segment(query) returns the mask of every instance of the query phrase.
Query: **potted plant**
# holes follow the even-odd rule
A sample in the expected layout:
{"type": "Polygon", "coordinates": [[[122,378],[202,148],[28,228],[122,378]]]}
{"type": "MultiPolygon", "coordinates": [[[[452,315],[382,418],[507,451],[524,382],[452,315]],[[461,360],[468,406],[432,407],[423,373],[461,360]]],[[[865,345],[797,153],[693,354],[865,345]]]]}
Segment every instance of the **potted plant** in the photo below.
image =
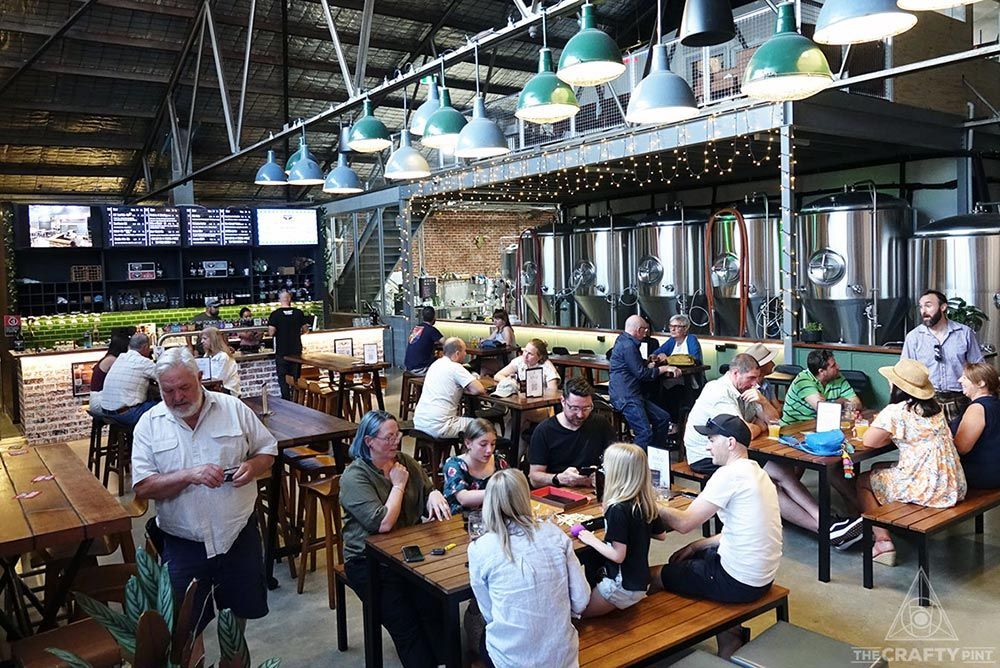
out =
{"type": "Polygon", "coordinates": [[[974,305],[959,297],[950,297],[948,301],[947,317],[955,322],[966,325],[974,331],[978,333],[985,321],[989,319],[987,314],[974,305]]]}
{"type": "Polygon", "coordinates": [[[800,333],[800,340],[805,343],[819,343],[822,339],[822,332],[823,328],[822,324],[816,321],[810,321],[805,325],[800,333]]]}
{"type": "MultiPolygon", "coordinates": [[[[77,604],[112,635],[121,648],[123,656],[130,665],[163,668],[193,668],[204,665],[204,642],[201,634],[195,635],[193,608],[197,580],[191,582],[175,614],[173,594],[168,571],[141,549],[136,552],[138,575],[130,577],[126,585],[121,612],[80,593],[74,595],[77,604]]],[[[218,638],[221,657],[217,668],[244,668],[250,666],[250,657],[244,634],[231,610],[223,608],[218,615],[218,638]]],[[[90,664],[74,654],[57,648],[47,648],[49,652],[74,668],[91,668],[90,664]]],[[[271,657],[258,668],[279,668],[281,660],[271,657]]]]}

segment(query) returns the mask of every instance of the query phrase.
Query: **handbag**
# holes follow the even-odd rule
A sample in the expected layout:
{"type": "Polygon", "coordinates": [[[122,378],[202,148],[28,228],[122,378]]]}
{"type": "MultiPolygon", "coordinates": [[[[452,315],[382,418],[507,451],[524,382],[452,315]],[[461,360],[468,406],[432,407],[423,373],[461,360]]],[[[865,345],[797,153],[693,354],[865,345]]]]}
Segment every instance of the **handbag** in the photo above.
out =
{"type": "Polygon", "coordinates": [[[786,445],[816,456],[840,456],[842,451],[845,438],[843,432],[837,429],[807,434],[803,442],[791,436],[780,437],[779,441],[786,445]]]}

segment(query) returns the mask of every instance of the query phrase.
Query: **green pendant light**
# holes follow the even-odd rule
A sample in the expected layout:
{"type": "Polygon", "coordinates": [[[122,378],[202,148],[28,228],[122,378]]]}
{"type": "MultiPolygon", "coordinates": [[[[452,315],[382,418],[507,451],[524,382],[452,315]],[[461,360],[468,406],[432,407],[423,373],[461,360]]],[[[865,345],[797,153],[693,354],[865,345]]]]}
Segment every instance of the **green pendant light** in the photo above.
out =
{"type": "Polygon", "coordinates": [[[453,153],[459,138],[459,134],[468,122],[464,115],[452,106],[450,92],[445,85],[444,64],[442,59],[440,78],[441,84],[439,88],[440,99],[438,108],[427,120],[421,141],[426,146],[437,149],[446,153],[453,153]]]}
{"type": "Polygon", "coordinates": [[[671,71],[668,66],[666,48],[662,43],[662,9],[658,0],[657,33],[658,37],[651,54],[652,60],[649,73],[635,88],[630,97],[625,116],[627,122],[637,124],[667,124],[681,121],[695,116],[699,111],[693,91],[685,79],[671,71]]]}
{"type": "Polygon", "coordinates": [[[392,145],[390,133],[384,123],[373,114],[374,106],[370,99],[365,99],[363,103],[363,110],[362,117],[355,122],[351,130],[349,145],[351,150],[361,153],[376,153],[388,148],[392,145]]]}
{"type": "Polygon", "coordinates": [[[324,178],[320,167],[309,151],[306,140],[305,127],[303,126],[300,141],[300,149],[296,152],[300,155],[293,163],[286,182],[290,185],[304,186],[323,185],[324,178]]]}
{"type": "Polygon", "coordinates": [[[825,56],[813,41],[799,34],[796,29],[794,3],[786,2],[778,5],[776,33],[756,50],[748,63],[742,86],[742,92],[752,98],[771,102],[803,99],[822,91],[834,80],[825,56]]]}
{"type": "Polygon", "coordinates": [[[287,185],[286,174],[276,159],[274,150],[267,150],[267,161],[259,168],[254,181],[255,185],[270,186],[287,185]]]}
{"type": "Polygon", "coordinates": [[[826,0],[821,8],[813,38],[819,44],[846,45],[881,40],[907,31],[917,23],[917,17],[900,9],[895,0],[826,0]]]}
{"type": "Polygon", "coordinates": [[[596,27],[593,5],[588,2],[582,6],[580,31],[569,40],[561,54],[557,76],[571,86],[596,86],[617,79],[626,69],[618,46],[607,34],[596,27]]]}
{"type": "Polygon", "coordinates": [[[573,117],[578,113],[580,108],[573,89],[555,74],[551,50],[547,46],[546,23],[546,11],[542,9],[543,46],[539,51],[539,65],[538,72],[527,83],[519,95],[515,116],[523,121],[541,124],[553,123],[573,117]]]}
{"type": "Polygon", "coordinates": [[[476,95],[473,106],[473,117],[461,131],[453,154],[461,158],[477,159],[493,157],[511,152],[503,133],[497,124],[487,117],[484,100],[479,89],[479,73],[478,42],[474,47],[474,53],[476,73],[476,95]]]}
{"type": "Polygon", "coordinates": [[[400,136],[400,143],[399,148],[392,152],[384,167],[384,175],[387,180],[402,180],[424,178],[430,175],[431,171],[427,159],[411,146],[409,132],[407,127],[408,117],[407,99],[404,88],[404,113],[400,136]]]}
{"type": "Polygon", "coordinates": [[[428,94],[427,98],[414,112],[410,118],[410,133],[419,136],[423,135],[427,121],[440,106],[440,98],[438,90],[437,77],[434,75],[428,75],[420,80],[428,87],[428,94]]]}
{"type": "Polygon", "coordinates": [[[350,128],[342,128],[338,150],[338,160],[337,164],[326,177],[322,191],[333,194],[354,194],[363,192],[364,188],[357,174],[349,165],[347,157],[349,150],[348,143],[350,135],[350,128]]]}

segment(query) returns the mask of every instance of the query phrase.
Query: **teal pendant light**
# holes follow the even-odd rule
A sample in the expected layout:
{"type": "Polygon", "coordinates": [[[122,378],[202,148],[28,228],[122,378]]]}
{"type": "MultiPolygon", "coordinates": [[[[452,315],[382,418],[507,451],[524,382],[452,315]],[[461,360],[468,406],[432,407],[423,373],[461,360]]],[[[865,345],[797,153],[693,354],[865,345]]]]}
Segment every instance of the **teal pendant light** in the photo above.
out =
{"type": "Polygon", "coordinates": [[[364,99],[362,116],[353,124],[348,145],[351,150],[361,153],[376,153],[392,146],[391,137],[388,129],[382,121],[374,116],[374,106],[370,99],[364,99]]]}
{"type": "Polygon", "coordinates": [[[626,70],[620,51],[612,38],[596,27],[593,5],[588,2],[582,6],[580,31],[570,39],[561,53],[557,76],[571,86],[597,86],[618,78],[626,70]]]}
{"type": "Polygon", "coordinates": [[[486,114],[485,103],[479,89],[479,72],[478,43],[475,44],[474,51],[476,74],[476,95],[473,106],[473,117],[461,131],[454,152],[457,157],[463,158],[476,159],[493,157],[509,153],[510,149],[502,132],[495,122],[489,119],[486,114]]]}
{"type": "Polygon", "coordinates": [[[286,182],[290,185],[305,186],[322,185],[324,181],[321,169],[309,151],[306,141],[305,128],[303,127],[303,133],[300,139],[300,147],[298,151],[299,156],[292,165],[286,182]]]}
{"type": "Polygon", "coordinates": [[[821,7],[813,38],[818,44],[845,45],[881,40],[905,32],[914,26],[918,20],[916,16],[900,9],[895,0],[826,0],[821,7]]]}
{"type": "Polygon", "coordinates": [[[662,9],[658,0],[657,34],[658,38],[651,52],[652,60],[649,73],[634,89],[630,98],[625,116],[627,122],[635,124],[667,124],[682,121],[697,115],[699,111],[693,91],[685,79],[671,71],[668,66],[666,47],[660,43],[662,39],[662,9]]]}
{"type": "Polygon", "coordinates": [[[742,92],[752,98],[772,102],[803,99],[822,91],[834,80],[825,56],[816,44],[796,31],[794,3],[786,2],[778,5],[776,33],[756,50],[748,63],[742,86],[742,92]]]}
{"type": "Polygon", "coordinates": [[[452,153],[458,141],[459,134],[468,122],[464,115],[452,106],[450,92],[443,84],[440,88],[440,107],[427,121],[421,141],[424,145],[448,153],[452,153]]]}
{"type": "Polygon", "coordinates": [[[547,47],[546,24],[546,11],[542,9],[543,45],[539,52],[539,70],[527,83],[519,95],[515,116],[523,121],[541,124],[553,123],[573,117],[579,112],[579,104],[572,88],[555,74],[551,50],[547,47]]]}
{"type": "Polygon", "coordinates": [[[274,150],[267,150],[267,161],[259,168],[254,181],[256,185],[269,186],[280,186],[287,185],[286,175],[281,165],[277,162],[274,150]]]}
{"type": "Polygon", "coordinates": [[[430,167],[426,159],[415,149],[411,146],[409,132],[407,127],[408,117],[407,99],[404,88],[404,110],[403,121],[400,134],[400,145],[390,156],[385,165],[384,175],[387,180],[402,180],[424,178],[431,175],[430,167]]]}
{"type": "Polygon", "coordinates": [[[322,191],[333,194],[355,194],[365,191],[357,174],[349,165],[347,157],[349,151],[348,142],[350,135],[350,128],[342,128],[340,142],[338,146],[338,159],[337,164],[326,177],[322,191]]]}
{"type": "Polygon", "coordinates": [[[307,149],[303,154],[301,147],[301,139],[300,142],[300,148],[298,149],[290,155],[285,164],[284,171],[286,175],[290,173],[295,163],[302,157],[307,157],[317,162],[316,157],[307,149]]]}
{"type": "Polygon", "coordinates": [[[436,75],[428,75],[420,80],[428,87],[428,96],[424,103],[419,106],[410,117],[410,133],[419,136],[423,135],[427,121],[440,106],[440,98],[438,90],[437,79],[436,75]]]}

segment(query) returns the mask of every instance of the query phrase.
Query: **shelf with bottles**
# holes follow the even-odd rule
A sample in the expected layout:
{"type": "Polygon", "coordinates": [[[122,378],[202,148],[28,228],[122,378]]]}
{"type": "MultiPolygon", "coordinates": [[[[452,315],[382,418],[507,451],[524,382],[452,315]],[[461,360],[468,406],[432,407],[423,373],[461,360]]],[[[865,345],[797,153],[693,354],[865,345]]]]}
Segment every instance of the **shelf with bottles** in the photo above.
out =
{"type": "Polygon", "coordinates": [[[155,309],[177,308],[181,306],[181,300],[176,290],[169,290],[163,287],[158,287],[154,284],[137,287],[117,289],[110,296],[109,310],[124,311],[150,310],[155,309]]]}
{"type": "Polygon", "coordinates": [[[277,301],[279,292],[287,290],[292,293],[294,301],[310,301],[314,292],[315,278],[312,274],[298,276],[288,275],[259,275],[254,279],[251,288],[258,301],[277,301]]]}
{"type": "Polygon", "coordinates": [[[211,289],[203,290],[194,289],[186,291],[184,297],[184,306],[189,307],[193,307],[204,308],[206,299],[211,298],[215,298],[219,300],[221,306],[253,304],[255,300],[252,292],[246,289],[224,290],[211,289]]]}

